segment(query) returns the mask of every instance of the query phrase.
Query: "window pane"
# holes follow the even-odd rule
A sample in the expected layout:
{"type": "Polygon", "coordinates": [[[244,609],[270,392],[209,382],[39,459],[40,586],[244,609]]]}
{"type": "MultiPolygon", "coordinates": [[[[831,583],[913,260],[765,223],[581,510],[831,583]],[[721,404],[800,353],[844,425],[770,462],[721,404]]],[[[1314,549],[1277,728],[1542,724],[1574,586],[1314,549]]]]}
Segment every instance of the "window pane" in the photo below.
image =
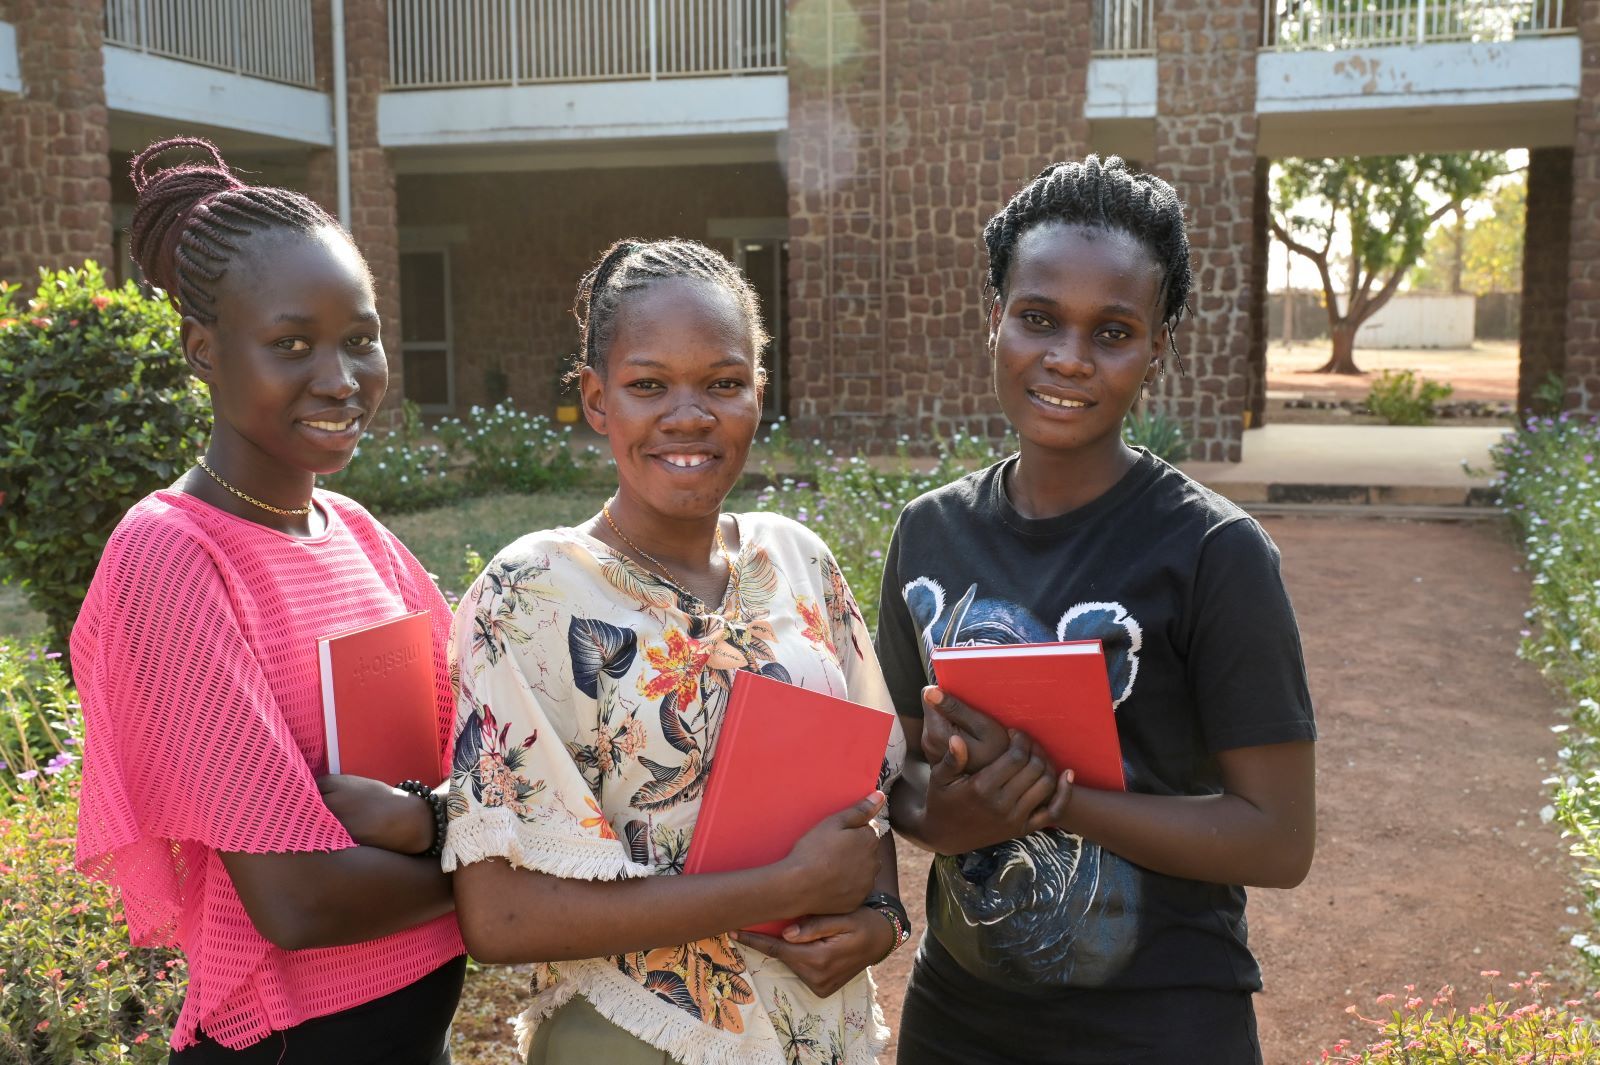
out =
{"type": "Polygon", "coordinates": [[[448,357],[445,351],[406,351],[403,356],[404,398],[420,405],[445,405],[449,403],[448,357]]]}
{"type": "Polygon", "coordinates": [[[401,254],[400,261],[402,339],[406,342],[444,342],[447,338],[446,312],[448,297],[445,287],[445,258],[442,252],[414,252],[401,254]]]}

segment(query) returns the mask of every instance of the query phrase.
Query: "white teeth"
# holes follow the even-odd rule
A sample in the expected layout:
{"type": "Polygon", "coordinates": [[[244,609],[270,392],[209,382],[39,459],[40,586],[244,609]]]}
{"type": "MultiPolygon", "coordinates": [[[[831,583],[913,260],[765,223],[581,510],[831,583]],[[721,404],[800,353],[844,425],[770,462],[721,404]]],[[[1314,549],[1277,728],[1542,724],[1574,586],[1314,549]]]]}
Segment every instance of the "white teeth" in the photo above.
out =
{"type": "Polygon", "coordinates": [[[1035,392],[1032,394],[1050,404],[1062,407],[1071,408],[1083,408],[1089,404],[1083,402],[1055,397],[1035,392]]]}
{"type": "Polygon", "coordinates": [[[708,460],[708,456],[683,456],[661,456],[668,462],[680,468],[693,468],[703,464],[708,460]]]}
{"type": "Polygon", "coordinates": [[[342,432],[354,424],[354,418],[343,422],[312,421],[307,420],[305,424],[317,429],[334,432],[342,432]]]}

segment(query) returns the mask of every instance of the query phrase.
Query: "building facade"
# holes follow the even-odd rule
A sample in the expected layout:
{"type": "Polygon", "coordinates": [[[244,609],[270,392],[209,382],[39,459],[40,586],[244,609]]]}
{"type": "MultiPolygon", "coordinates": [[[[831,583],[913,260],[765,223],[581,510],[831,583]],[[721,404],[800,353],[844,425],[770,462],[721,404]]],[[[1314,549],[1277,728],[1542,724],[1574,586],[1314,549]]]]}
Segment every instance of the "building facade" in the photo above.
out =
{"type": "Polygon", "coordinates": [[[803,431],[866,443],[1001,428],[985,351],[982,225],[1007,197],[1052,160],[1114,151],[1170,180],[1187,200],[1199,284],[1180,338],[1185,372],[1166,375],[1158,402],[1188,425],[1198,458],[1236,461],[1264,410],[1267,170],[1273,157],[1526,147],[1532,149],[1523,322],[1524,401],[1551,372],[1562,376],[1571,407],[1600,411],[1600,0],[1523,0],[1455,6],[1404,0],[1345,5],[1276,0],[0,0],[0,278],[94,258],[126,271],[127,157],[147,141],[180,133],[208,136],[255,179],[297,186],[343,215],[374,269],[399,395],[440,413],[508,396],[528,409],[549,409],[577,336],[569,309],[578,276],[616,238],[688,236],[721,247],[753,277],[774,335],[769,413],[789,415],[803,431]]]}

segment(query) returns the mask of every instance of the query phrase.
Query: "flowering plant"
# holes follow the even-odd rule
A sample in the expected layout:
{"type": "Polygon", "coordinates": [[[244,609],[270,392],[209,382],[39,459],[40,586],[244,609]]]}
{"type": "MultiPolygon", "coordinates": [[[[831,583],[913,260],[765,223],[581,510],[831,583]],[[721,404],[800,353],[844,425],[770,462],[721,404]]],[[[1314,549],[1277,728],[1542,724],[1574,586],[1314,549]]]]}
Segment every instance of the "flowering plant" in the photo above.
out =
{"type": "Polygon", "coordinates": [[[1560,771],[1545,782],[1553,788],[1555,801],[1542,812],[1545,820],[1557,819],[1570,843],[1592,930],[1575,935],[1572,941],[1596,977],[1600,972],[1600,886],[1600,420],[1565,414],[1554,417],[1531,416],[1492,450],[1503,503],[1519,530],[1531,577],[1531,602],[1520,652],[1563,688],[1570,700],[1570,723],[1554,726],[1564,741],[1559,751],[1560,771]]]}
{"type": "Polygon", "coordinates": [[[862,610],[869,629],[874,628],[886,547],[901,510],[912,499],[1009,454],[1008,441],[999,442],[958,432],[948,439],[936,438],[928,449],[931,455],[913,461],[908,437],[901,437],[895,456],[872,460],[859,454],[842,455],[819,440],[795,440],[781,418],[759,445],[767,457],[763,471],[771,484],[757,496],[756,509],[781,513],[820,530],[862,610]]]}
{"type": "Polygon", "coordinates": [[[171,951],[132,948],[114,889],[75,872],[74,855],[80,764],[74,753],[79,739],[75,703],[58,655],[0,644],[0,722],[8,769],[0,774],[7,787],[0,794],[0,1061],[25,1065],[121,1062],[154,1065],[166,1059],[165,1038],[179,1009],[186,972],[181,959],[171,951]]]}
{"type": "MultiPolygon", "coordinates": [[[[1536,971],[1525,980],[1509,982],[1510,996],[1498,999],[1491,985],[1482,1001],[1463,1010],[1457,1005],[1455,990],[1447,984],[1432,995],[1417,995],[1415,985],[1406,985],[1403,995],[1383,994],[1376,997],[1376,1005],[1387,1008],[1387,1017],[1366,1017],[1354,1004],[1346,1010],[1377,1030],[1378,1039],[1362,1048],[1345,1039],[1322,1052],[1319,1061],[1333,1065],[1367,1065],[1376,1061],[1400,1065],[1454,1065],[1468,1061],[1517,1065],[1593,1062],[1600,1053],[1600,1035],[1594,1023],[1575,1011],[1586,1004],[1576,998],[1556,1004],[1542,998],[1551,985],[1536,971]]],[[[1480,975],[1491,980],[1502,973],[1487,969],[1480,975]]]]}

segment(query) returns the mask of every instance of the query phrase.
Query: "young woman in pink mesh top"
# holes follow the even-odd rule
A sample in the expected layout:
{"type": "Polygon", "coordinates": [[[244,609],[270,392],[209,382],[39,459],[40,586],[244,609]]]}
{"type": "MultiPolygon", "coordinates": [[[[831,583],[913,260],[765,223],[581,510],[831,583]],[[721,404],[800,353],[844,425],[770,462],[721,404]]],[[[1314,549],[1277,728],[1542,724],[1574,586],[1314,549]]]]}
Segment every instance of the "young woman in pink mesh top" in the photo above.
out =
{"type": "Polygon", "coordinates": [[[465,967],[448,878],[441,872],[432,803],[363,777],[326,777],[317,638],[419,609],[433,615],[441,757],[453,724],[453,700],[444,658],[451,612],[423,569],[397,539],[354,502],[313,488],[315,476],[342,469],[386,393],[387,371],[369,270],[346,232],[315,203],[289,190],[243,185],[209,142],[183,139],[154,144],[132,160],[138,203],[130,234],[134,258],[183,315],[181,338],[189,368],[209,386],[215,422],[204,458],[170,487],[142,499],[123,517],[106,548],[72,637],[73,661],[87,728],[78,854],[80,869],[119,886],[135,943],[179,945],[188,958],[191,985],[171,1039],[172,1061],[431,1065],[448,1061],[447,1035],[465,967]],[[155,158],[178,146],[202,150],[209,160],[158,169],[155,158]]]}

